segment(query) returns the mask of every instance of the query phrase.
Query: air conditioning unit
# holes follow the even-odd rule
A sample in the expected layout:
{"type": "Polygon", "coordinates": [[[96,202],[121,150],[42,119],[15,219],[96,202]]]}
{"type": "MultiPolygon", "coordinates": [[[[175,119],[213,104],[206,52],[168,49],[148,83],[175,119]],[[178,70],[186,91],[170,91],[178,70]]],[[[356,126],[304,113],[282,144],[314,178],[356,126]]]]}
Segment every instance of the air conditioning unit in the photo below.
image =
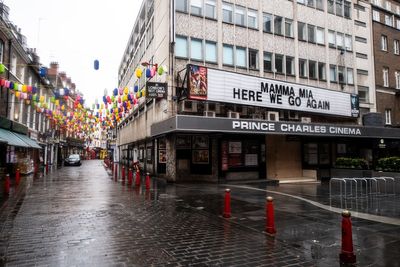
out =
{"type": "Polygon", "coordinates": [[[252,119],[257,120],[263,120],[263,116],[260,114],[252,114],[252,119]]]}
{"type": "Polygon", "coordinates": [[[279,121],[279,112],[273,111],[268,111],[266,115],[266,120],[271,121],[279,121]]]}
{"type": "Polygon", "coordinates": [[[248,108],[246,107],[242,107],[242,109],[241,113],[243,116],[247,116],[248,114],[248,108]]]}
{"type": "Polygon", "coordinates": [[[184,112],[197,112],[197,102],[192,101],[188,100],[184,100],[179,103],[179,111],[184,112]]]}
{"type": "Polygon", "coordinates": [[[301,122],[304,123],[311,123],[311,118],[309,117],[301,117],[301,122]]]}
{"type": "Polygon", "coordinates": [[[239,119],[240,118],[240,114],[237,112],[228,111],[228,114],[227,114],[229,118],[239,119]]]}
{"type": "Polygon", "coordinates": [[[289,111],[289,112],[288,116],[289,120],[297,120],[299,119],[298,114],[296,111],[289,111]]]}
{"type": "Polygon", "coordinates": [[[205,110],[208,111],[213,111],[217,114],[220,114],[220,105],[217,103],[206,103],[205,106],[205,110]]]}
{"type": "Polygon", "coordinates": [[[216,112],[214,111],[204,111],[203,115],[206,117],[216,117],[216,112]]]}

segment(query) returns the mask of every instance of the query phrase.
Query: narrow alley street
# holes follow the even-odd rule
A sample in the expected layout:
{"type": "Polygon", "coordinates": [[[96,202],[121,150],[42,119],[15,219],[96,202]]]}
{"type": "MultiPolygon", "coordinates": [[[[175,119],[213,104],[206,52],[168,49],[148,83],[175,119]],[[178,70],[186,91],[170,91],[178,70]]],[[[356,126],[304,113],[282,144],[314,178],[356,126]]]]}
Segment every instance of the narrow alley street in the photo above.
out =
{"type": "MultiPolygon", "coordinates": [[[[275,239],[265,235],[265,192],[240,186],[232,186],[232,219],[222,218],[224,185],[210,184],[166,184],[161,180],[152,180],[151,190],[146,191],[143,184],[141,188],[130,187],[114,180],[105,169],[100,160],[85,161],[80,167],[65,167],[40,178],[27,177],[23,179],[18,199],[12,196],[2,204],[0,212],[2,265],[7,266],[232,266],[337,266],[341,242],[340,215],[313,206],[303,201],[275,195],[277,235],[275,239]]],[[[379,223],[353,218],[353,233],[358,266],[399,266],[400,235],[399,226],[379,223]]]]}

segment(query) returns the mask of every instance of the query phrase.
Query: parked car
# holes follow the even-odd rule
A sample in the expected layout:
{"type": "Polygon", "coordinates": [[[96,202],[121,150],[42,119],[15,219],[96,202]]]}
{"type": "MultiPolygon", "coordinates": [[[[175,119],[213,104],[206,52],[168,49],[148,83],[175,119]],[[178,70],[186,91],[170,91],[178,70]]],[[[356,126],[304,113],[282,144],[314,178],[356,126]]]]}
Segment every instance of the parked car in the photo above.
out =
{"type": "Polygon", "coordinates": [[[72,154],[70,155],[66,158],[64,162],[64,166],[68,166],[72,165],[79,166],[81,165],[81,159],[79,154],[72,154]]]}

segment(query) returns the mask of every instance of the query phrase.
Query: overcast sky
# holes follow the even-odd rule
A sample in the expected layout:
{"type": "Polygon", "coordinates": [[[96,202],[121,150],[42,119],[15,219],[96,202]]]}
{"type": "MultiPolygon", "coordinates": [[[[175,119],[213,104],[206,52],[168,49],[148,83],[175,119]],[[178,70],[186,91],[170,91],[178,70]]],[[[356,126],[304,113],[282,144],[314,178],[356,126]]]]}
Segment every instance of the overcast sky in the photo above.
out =
{"type": "Polygon", "coordinates": [[[59,63],[60,71],[65,71],[72,80],[77,85],[77,89],[83,93],[87,104],[92,104],[98,98],[100,103],[105,89],[111,90],[118,86],[118,68],[137,15],[137,14],[143,0],[114,0],[110,1],[88,0],[2,0],[10,9],[10,20],[21,29],[22,34],[27,37],[28,48],[36,48],[42,64],[48,67],[50,62],[55,61],[59,63]],[[94,69],[94,59],[99,59],[100,65],[99,71],[94,69]]]}

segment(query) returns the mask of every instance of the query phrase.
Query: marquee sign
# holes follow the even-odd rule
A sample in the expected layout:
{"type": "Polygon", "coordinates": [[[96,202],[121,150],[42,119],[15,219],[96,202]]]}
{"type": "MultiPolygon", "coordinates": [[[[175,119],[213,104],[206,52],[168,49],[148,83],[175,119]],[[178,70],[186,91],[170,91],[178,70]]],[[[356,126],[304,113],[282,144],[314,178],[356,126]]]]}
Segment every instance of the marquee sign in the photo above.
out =
{"type": "Polygon", "coordinates": [[[166,134],[171,132],[202,133],[212,133],[210,132],[227,133],[258,134],[268,135],[273,134],[284,135],[341,137],[377,138],[399,139],[400,133],[400,129],[395,128],[375,127],[370,127],[354,125],[327,124],[313,123],[306,123],[283,121],[270,121],[243,119],[219,118],[197,116],[177,115],[167,120],[151,125],[151,135],[154,136],[166,134]]]}
{"type": "Polygon", "coordinates": [[[188,65],[188,71],[189,75],[188,82],[189,99],[231,103],[272,108],[292,110],[350,117],[359,117],[359,101],[357,95],[331,90],[319,88],[293,83],[258,77],[208,68],[202,66],[188,65]]]}

